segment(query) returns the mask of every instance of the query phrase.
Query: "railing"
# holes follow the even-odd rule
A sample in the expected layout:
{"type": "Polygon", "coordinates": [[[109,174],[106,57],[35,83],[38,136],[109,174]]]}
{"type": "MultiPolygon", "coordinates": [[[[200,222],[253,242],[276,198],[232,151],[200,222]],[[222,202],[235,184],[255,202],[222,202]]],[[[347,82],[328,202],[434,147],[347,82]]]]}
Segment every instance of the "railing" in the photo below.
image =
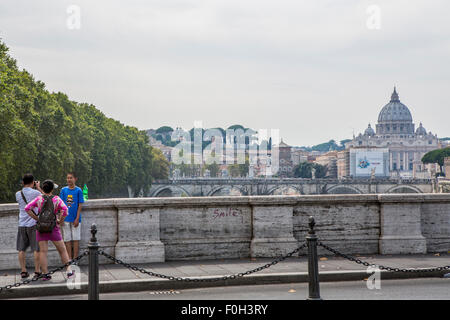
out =
{"type": "Polygon", "coordinates": [[[245,276],[269,268],[278,263],[283,261],[303,249],[307,248],[308,262],[308,285],[309,289],[308,300],[321,300],[319,276],[317,247],[320,246],[336,255],[344,258],[350,261],[366,266],[374,266],[381,270],[385,270],[393,272],[415,273],[423,273],[450,270],[450,265],[440,267],[424,268],[417,269],[413,268],[399,268],[373,264],[342,253],[326,245],[319,241],[314,229],[315,224],[314,217],[309,217],[309,230],[304,243],[295,249],[271,262],[248,271],[235,274],[217,277],[205,278],[185,278],[156,273],[133,265],[122,261],[109,254],[101,250],[96,237],[97,229],[96,225],[92,223],[91,230],[91,238],[87,250],[77,257],[69,262],[45,274],[20,282],[2,287],[0,287],[0,295],[7,290],[34,282],[46,276],[62,270],[73,264],[78,262],[89,255],[88,278],[88,300],[99,300],[99,255],[103,256],[115,263],[134,271],[138,271],[149,276],[175,281],[194,282],[211,282],[231,280],[245,276]]]}

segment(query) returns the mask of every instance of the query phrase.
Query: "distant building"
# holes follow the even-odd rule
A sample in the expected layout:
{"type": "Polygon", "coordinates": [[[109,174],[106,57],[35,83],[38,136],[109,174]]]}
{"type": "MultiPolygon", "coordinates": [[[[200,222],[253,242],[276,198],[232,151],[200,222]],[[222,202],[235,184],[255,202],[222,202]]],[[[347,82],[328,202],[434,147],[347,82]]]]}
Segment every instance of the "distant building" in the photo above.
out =
{"type": "MultiPolygon", "coordinates": [[[[378,155],[385,152],[384,149],[387,149],[387,168],[386,176],[411,177],[421,177],[430,176],[430,174],[422,163],[421,159],[425,153],[437,149],[441,147],[438,137],[425,129],[421,122],[416,130],[412,119],[411,113],[407,106],[401,103],[395,87],[390,102],[383,107],[379,114],[375,132],[370,123],[364,133],[359,135],[345,145],[347,149],[370,148],[373,156],[378,152],[378,155]],[[377,147],[381,150],[376,151],[377,147]]],[[[351,168],[357,168],[358,162],[362,159],[350,157],[350,171],[350,175],[354,175],[357,169],[353,170],[351,168]]],[[[380,175],[379,170],[376,175],[380,175]]]]}
{"type": "Polygon", "coordinates": [[[446,157],[445,159],[444,157],[444,171],[446,179],[450,179],[450,157],[446,157]]]}
{"type": "Polygon", "coordinates": [[[279,165],[278,174],[279,177],[289,177],[293,176],[293,171],[294,167],[292,159],[292,154],[291,149],[292,147],[288,145],[281,139],[281,142],[276,146],[273,148],[278,150],[279,165]]]}
{"type": "Polygon", "coordinates": [[[318,156],[317,155],[314,162],[323,166],[327,166],[327,173],[326,177],[329,178],[337,178],[338,176],[337,162],[338,158],[338,152],[336,151],[330,151],[318,156]]]}
{"type": "Polygon", "coordinates": [[[160,141],[156,139],[151,136],[149,136],[149,144],[153,147],[161,150],[161,151],[168,161],[171,162],[171,153],[173,148],[171,147],[166,146],[160,141]]]}
{"type": "Polygon", "coordinates": [[[350,154],[349,150],[342,150],[337,152],[337,165],[336,163],[337,169],[337,178],[342,179],[350,176],[350,154]]]}
{"type": "Polygon", "coordinates": [[[302,149],[296,149],[292,150],[291,148],[291,159],[294,167],[295,167],[301,163],[303,162],[307,162],[309,153],[306,151],[302,149]]]}

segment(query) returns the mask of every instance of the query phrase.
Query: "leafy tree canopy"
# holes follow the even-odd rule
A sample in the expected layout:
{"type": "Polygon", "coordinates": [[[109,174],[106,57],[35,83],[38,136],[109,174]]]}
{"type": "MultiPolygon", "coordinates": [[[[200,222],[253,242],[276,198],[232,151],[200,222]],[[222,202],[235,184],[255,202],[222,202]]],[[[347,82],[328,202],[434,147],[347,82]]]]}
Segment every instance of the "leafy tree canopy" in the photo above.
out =
{"type": "Polygon", "coordinates": [[[234,125],[230,126],[227,128],[233,130],[240,129],[241,129],[245,131],[245,129],[242,125],[236,124],[234,125]]]}
{"type": "Polygon", "coordinates": [[[149,145],[149,139],[145,132],[130,126],[126,126],[115,120],[107,117],[93,105],[71,101],[64,93],[50,93],[43,82],[35,80],[33,76],[25,70],[19,70],[15,60],[9,56],[7,46],[0,40],[0,182],[0,202],[10,202],[15,201],[14,193],[20,189],[23,174],[30,172],[39,180],[52,179],[59,185],[65,185],[67,171],[75,171],[78,176],[78,185],[88,185],[91,198],[128,195],[127,187],[131,187],[137,195],[141,189],[146,191],[155,177],[167,177],[166,160],[149,145]]]}
{"type": "Polygon", "coordinates": [[[168,126],[163,126],[159,128],[155,131],[158,134],[166,134],[174,131],[174,129],[172,127],[168,126]]]}
{"type": "Polygon", "coordinates": [[[450,157],[450,147],[445,147],[447,148],[437,149],[429,152],[425,154],[422,158],[422,162],[426,164],[429,163],[438,163],[441,168],[441,170],[444,163],[444,158],[446,157],[450,157]]]}
{"type": "Polygon", "coordinates": [[[307,162],[300,162],[294,169],[294,177],[299,178],[312,178],[312,169],[316,170],[315,171],[315,178],[322,178],[326,177],[327,171],[327,166],[323,166],[319,164],[315,163],[307,162]]]}
{"type": "Polygon", "coordinates": [[[303,149],[307,151],[317,151],[321,152],[336,151],[344,150],[345,148],[345,143],[351,141],[350,139],[340,140],[340,145],[337,144],[335,140],[331,140],[327,142],[315,145],[311,147],[304,147],[306,146],[300,147],[303,149]]]}

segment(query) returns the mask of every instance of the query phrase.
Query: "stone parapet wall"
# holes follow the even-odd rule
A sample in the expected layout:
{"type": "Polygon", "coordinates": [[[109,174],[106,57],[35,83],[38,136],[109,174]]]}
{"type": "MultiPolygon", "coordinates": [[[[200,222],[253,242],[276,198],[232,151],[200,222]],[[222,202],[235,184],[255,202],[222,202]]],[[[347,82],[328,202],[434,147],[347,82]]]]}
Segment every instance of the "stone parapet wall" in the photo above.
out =
{"type": "MultiPolygon", "coordinates": [[[[316,219],[316,229],[319,240],[347,254],[392,254],[442,252],[450,251],[450,194],[371,194],[364,195],[257,196],[223,197],[105,199],[87,201],[83,207],[82,237],[81,248],[86,248],[90,237],[90,224],[97,223],[98,240],[104,250],[122,260],[133,263],[156,262],[175,260],[190,260],[262,257],[274,257],[291,251],[304,241],[308,229],[307,222],[310,215],[316,219]]],[[[0,269],[18,268],[17,253],[15,249],[17,231],[18,209],[17,204],[2,204],[0,208],[0,269]]],[[[52,248],[49,253],[49,265],[60,265],[59,257],[52,248]]],[[[31,253],[28,262],[32,264],[31,253]]]]}

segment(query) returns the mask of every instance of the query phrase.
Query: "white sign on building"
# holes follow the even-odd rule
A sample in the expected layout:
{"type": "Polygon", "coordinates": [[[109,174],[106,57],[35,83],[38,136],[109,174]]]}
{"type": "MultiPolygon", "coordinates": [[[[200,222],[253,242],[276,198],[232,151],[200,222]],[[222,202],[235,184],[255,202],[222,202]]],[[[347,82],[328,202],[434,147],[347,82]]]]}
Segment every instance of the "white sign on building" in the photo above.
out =
{"type": "Polygon", "coordinates": [[[357,177],[371,177],[372,175],[380,177],[381,176],[389,176],[388,163],[389,152],[387,148],[355,148],[350,150],[350,167],[351,175],[357,177]]]}

